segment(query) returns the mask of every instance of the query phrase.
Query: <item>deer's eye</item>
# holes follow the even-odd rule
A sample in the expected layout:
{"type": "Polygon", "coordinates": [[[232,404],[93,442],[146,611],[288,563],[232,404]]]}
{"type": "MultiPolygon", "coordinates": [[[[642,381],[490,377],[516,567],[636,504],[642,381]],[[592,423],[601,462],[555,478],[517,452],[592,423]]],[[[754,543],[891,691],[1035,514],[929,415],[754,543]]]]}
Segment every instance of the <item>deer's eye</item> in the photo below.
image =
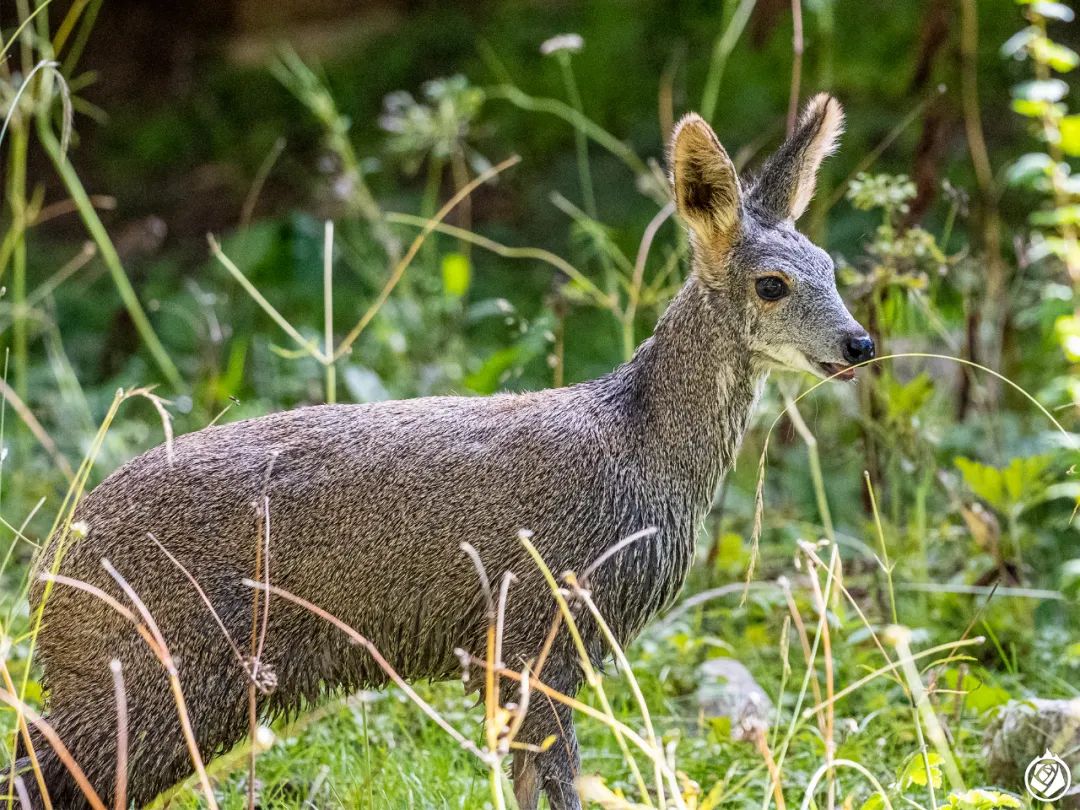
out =
{"type": "Polygon", "coordinates": [[[757,293],[760,298],[766,301],[776,301],[781,299],[789,294],[789,290],[788,286],[781,278],[774,276],[764,276],[756,280],[755,287],[757,293]]]}

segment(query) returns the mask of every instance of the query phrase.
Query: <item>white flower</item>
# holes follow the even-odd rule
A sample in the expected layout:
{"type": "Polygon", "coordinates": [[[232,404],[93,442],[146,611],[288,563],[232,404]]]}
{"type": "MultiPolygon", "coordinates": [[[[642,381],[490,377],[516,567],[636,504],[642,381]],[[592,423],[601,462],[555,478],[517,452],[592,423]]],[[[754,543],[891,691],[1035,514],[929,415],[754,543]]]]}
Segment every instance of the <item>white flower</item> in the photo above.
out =
{"type": "Polygon", "coordinates": [[[265,751],[271,748],[276,741],[276,735],[268,726],[259,725],[256,730],[254,741],[255,746],[258,751],[265,751]]]}
{"type": "Polygon", "coordinates": [[[567,51],[571,53],[576,53],[581,51],[584,45],[584,40],[580,35],[572,33],[567,33],[554,36],[541,44],[540,49],[541,54],[546,56],[562,51],[567,51]]]}

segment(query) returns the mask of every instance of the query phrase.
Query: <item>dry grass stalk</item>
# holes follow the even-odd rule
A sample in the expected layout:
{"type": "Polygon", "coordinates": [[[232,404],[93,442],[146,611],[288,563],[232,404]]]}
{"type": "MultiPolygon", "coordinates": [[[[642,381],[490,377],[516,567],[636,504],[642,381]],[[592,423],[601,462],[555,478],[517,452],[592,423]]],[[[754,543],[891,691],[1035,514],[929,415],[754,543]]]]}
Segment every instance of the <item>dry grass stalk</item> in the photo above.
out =
{"type": "Polygon", "coordinates": [[[381,654],[372,642],[345,623],[320,607],[303,598],[278,587],[246,579],[243,584],[254,589],[264,589],[275,595],[301,607],[326,620],[342,631],[355,643],[365,648],[393,683],[434,722],[449,735],[464,749],[477,756],[482,761],[487,763],[491,760],[488,752],[483,751],[454,728],[403,679],[381,654]]]}
{"type": "MultiPolygon", "coordinates": [[[[105,806],[82,770],[58,735],[42,717],[17,696],[5,689],[0,689],[0,701],[15,709],[19,715],[34,725],[50,745],[78,786],[92,810],[106,810],[105,806]]],[[[17,774],[12,782],[16,782],[17,774]]]]}
{"type": "MultiPolygon", "coordinates": [[[[832,650],[830,624],[828,620],[829,607],[815,569],[810,579],[815,607],[819,615],[819,631],[821,635],[825,674],[825,689],[827,700],[824,722],[825,761],[828,779],[828,809],[835,810],[836,790],[834,771],[832,765],[836,753],[835,732],[835,711],[832,699],[834,692],[834,666],[832,650]]],[[[830,580],[837,584],[841,582],[838,547],[833,545],[828,570],[830,580]]],[[[804,542],[799,542],[800,548],[813,547],[804,542]]]]}
{"type": "MultiPolygon", "coordinates": [[[[17,730],[24,743],[34,776],[41,794],[45,810],[52,810],[52,804],[47,791],[38,756],[33,743],[25,717],[21,712],[17,712],[17,730]]],[[[12,694],[16,694],[16,690],[7,665],[7,657],[10,647],[10,643],[6,638],[0,650],[0,676],[3,680],[6,689],[12,694]]],[[[15,780],[11,779],[11,785],[15,785],[15,780]]],[[[12,798],[9,791],[9,800],[12,798]]]]}
{"type": "Polygon", "coordinates": [[[522,159],[517,155],[513,155],[498,164],[481,173],[450,198],[416,237],[403,257],[398,261],[386,283],[375,300],[353,328],[340,343],[332,359],[339,359],[348,353],[352,345],[378,312],[400,280],[425,240],[440,222],[463,200],[477,188],[507,169],[517,164],[522,159]]]}
{"type": "Polygon", "coordinates": [[[189,754],[210,810],[217,810],[217,803],[199,751],[179,679],[178,671],[169,649],[152,615],[138,594],[106,558],[101,560],[102,566],[115,581],[136,608],[156,643],[151,646],[166,671],[189,754]]]}
{"type": "Polygon", "coordinates": [[[117,659],[113,659],[110,663],[110,669],[113,675],[117,722],[117,754],[115,799],[114,804],[115,810],[125,810],[127,806],[128,715],[127,700],[121,662],[117,659]]]}
{"type": "MultiPolygon", "coordinates": [[[[586,681],[596,694],[607,716],[612,722],[616,722],[612,708],[603,687],[601,678],[593,666],[571,610],[563,592],[537,549],[532,543],[528,532],[519,532],[519,539],[541,572],[551,590],[575,647],[586,681]]],[[[635,759],[631,755],[620,729],[613,725],[611,727],[624,759],[629,767],[642,797],[649,797],[648,790],[635,759]]]]}
{"type": "MultiPolygon", "coordinates": [[[[570,586],[575,597],[586,606],[607,642],[615,657],[618,667],[624,674],[640,710],[645,727],[647,739],[656,751],[663,751],[655,732],[648,707],[629,661],[606,621],[593,601],[589,592],[578,585],[576,577],[569,573],[564,576],[570,586]]],[[[658,763],[658,758],[653,758],[654,772],[659,807],[663,810],[666,806],[666,799],[663,784],[663,772],[658,763]]],[[[646,797],[647,805],[652,806],[646,797]]]]}

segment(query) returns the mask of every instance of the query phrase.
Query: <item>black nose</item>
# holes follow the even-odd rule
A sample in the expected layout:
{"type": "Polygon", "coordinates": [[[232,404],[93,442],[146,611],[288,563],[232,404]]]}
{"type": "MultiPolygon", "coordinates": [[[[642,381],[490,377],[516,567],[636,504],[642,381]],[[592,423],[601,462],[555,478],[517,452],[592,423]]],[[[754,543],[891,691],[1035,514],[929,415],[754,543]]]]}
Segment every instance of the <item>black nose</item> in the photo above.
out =
{"type": "Polygon", "coordinates": [[[874,358],[875,354],[875,346],[874,342],[870,336],[866,334],[853,336],[848,338],[845,343],[843,349],[843,354],[846,361],[851,364],[857,364],[874,358]]]}

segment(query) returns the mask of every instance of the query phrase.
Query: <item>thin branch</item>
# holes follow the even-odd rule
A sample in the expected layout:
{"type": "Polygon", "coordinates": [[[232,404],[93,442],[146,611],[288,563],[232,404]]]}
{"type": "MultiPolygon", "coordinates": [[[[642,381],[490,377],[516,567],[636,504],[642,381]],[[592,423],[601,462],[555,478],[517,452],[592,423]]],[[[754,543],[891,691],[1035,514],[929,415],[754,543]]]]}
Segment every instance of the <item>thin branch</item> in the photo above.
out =
{"type": "Polygon", "coordinates": [[[46,740],[69,772],[93,810],[106,810],[105,805],[89,781],[84,772],[72,756],[69,750],[55,731],[43,718],[16,696],[5,689],[0,689],[0,700],[18,712],[34,725],[46,740]]]}
{"type": "MultiPolygon", "coordinates": [[[[598,287],[576,268],[560,256],[544,249],[531,247],[514,247],[505,245],[471,231],[444,223],[439,223],[434,229],[483,248],[504,258],[537,260],[549,264],[575,282],[601,307],[611,309],[615,304],[614,299],[598,287]]],[[[387,222],[422,227],[426,226],[430,221],[422,217],[401,213],[389,212],[386,216],[387,222]]]]}
{"type": "Polygon", "coordinates": [[[414,240],[406,253],[397,263],[389,278],[376,299],[340,344],[331,360],[339,359],[347,354],[352,345],[379,311],[400,280],[427,237],[435,230],[437,226],[460,202],[477,188],[502,172],[520,162],[520,156],[513,155],[477,176],[450,198],[421,231],[414,240]]]}
{"type": "Polygon", "coordinates": [[[114,804],[115,810],[126,810],[127,806],[128,760],[128,707],[121,662],[115,658],[109,663],[114,683],[114,692],[116,704],[117,726],[117,750],[115,799],[114,804]]]}
{"type": "Polygon", "coordinates": [[[791,0],[793,20],[793,54],[791,82],[787,121],[787,133],[789,137],[793,134],[797,120],[804,48],[803,23],[801,0],[791,0]]]}
{"type": "Polygon", "coordinates": [[[242,205],[239,222],[239,229],[244,230],[249,226],[258,198],[273,167],[285,149],[286,143],[284,136],[279,136],[261,163],[257,170],[250,188],[242,205]]]}
{"type": "Polygon", "coordinates": [[[212,252],[217,259],[241,285],[245,290],[259,305],[298,345],[321,363],[325,363],[329,361],[316,344],[302,336],[280,313],[243,274],[235,264],[224,253],[220,245],[212,234],[208,234],[207,239],[212,252]]]}
{"type": "Polygon", "coordinates": [[[0,396],[7,400],[20,418],[60,470],[70,484],[74,481],[74,472],[69,462],[26,404],[6,381],[0,378],[0,396]]]}
{"type": "Polygon", "coordinates": [[[363,647],[375,660],[394,684],[404,692],[424,713],[463,748],[487,763],[490,758],[489,754],[481,750],[454,728],[425,701],[415,691],[396,671],[382,655],[371,641],[361,635],[347,624],[313,603],[276,586],[245,579],[243,584],[254,589],[267,591],[307,610],[332,624],[344,633],[355,643],[363,647]]]}

